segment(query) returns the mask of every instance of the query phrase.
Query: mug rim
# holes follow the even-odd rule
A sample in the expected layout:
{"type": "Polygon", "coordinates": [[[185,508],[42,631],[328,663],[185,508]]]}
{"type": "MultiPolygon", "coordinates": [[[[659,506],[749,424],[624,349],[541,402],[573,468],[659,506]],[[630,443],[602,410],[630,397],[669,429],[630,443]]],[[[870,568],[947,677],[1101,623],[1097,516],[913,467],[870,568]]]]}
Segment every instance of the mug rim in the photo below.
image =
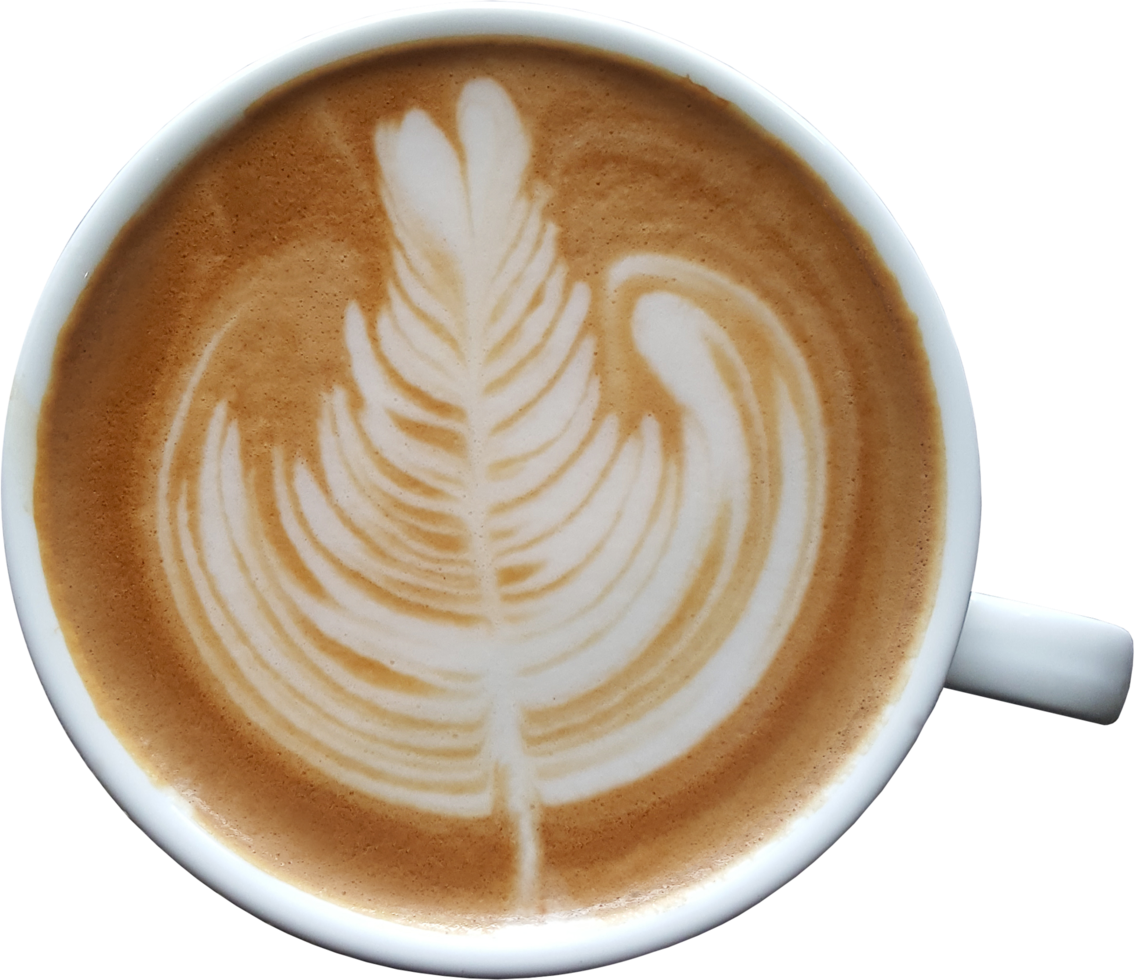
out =
{"type": "Polygon", "coordinates": [[[391,13],[315,35],[237,73],[173,119],[121,169],[78,225],[48,279],[26,335],[13,383],[3,446],[2,498],[5,550],[18,616],[35,666],[55,712],[81,756],[116,802],[169,855],[206,884],[249,912],[299,937],[357,958],[423,972],[481,976],[541,975],[589,968],[626,959],[684,940],[733,917],[766,897],[810,864],[853,824],[887,782],[913,744],[942,689],[968,604],[977,547],[980,501],[976,431],[962,365],[942,308],[917,255],[884,205],[847,160],[805,120],[754,82],[708,55],[641,27],[587,13],[532,4],[469,3],[391,13]],[[444,932],[372,917],[318,898],[251,865],[206,831],[172,792],[154,784],[98,715],[68,652],[48,595],[34,522],[33,495],[39,410],[50,379],[57,337],[91,274],[122,228],[180,166],[237,121],[248,107],[292,79],[363,54],[403,44],[480,36],[511,37],[566,43],[636,60],[690,80],[726,100],[790,148],[825,182],[872,242],[916,316],[937,394],[945,452],[945,522],[940,577],[927,628],[902,693],[886,710],[864,748],[815,804],[771,841],[667,905],[620,917],[510,925],[483,932],[444,932]]]}

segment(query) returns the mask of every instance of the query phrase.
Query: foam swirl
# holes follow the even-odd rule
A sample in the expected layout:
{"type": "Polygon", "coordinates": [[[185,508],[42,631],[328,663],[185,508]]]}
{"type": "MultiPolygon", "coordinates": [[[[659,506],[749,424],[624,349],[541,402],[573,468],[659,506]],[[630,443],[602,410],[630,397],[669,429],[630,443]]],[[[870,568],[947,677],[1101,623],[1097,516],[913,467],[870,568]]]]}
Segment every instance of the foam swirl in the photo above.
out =
{"type": "Polygon", "coordinates": [[[379,127],[375,137],[383,203],[394,235],[386,303],[373,323],[352,303],[343,319],[351,382],[324,393],[315,450],[307,456],[242,443],[241,420],[225,400],[202,405],[201,383],[230,327],[214,336],[189,380],[164,447],[157,502],[163,569],[202,657],[235,703],[274,740],[339,781],[385,800],[451,816],[483,816],[503,806],[517,827],[517,896],[528,901],[539,875],[539,809],[591,797],[640,778],[688,752],[734,710],[759,681],[796,614],[817,553],[824,500],[825,445],[819,400],[803,359],[773,313],[746,289],[677,257],[632,255],[610,268],[600,304],[568,271],[539,193],[528,181],[529,139],[518,113],[500,85],[483,78],[465,85],[457,107],[458,149],[420,109],[379,127]],[[601,324],[626,338],[660,388],[676,421],[669,436],[658,412],[622,413],[603,408],[601,324]],[[201,439],[187,435],[191,412],[208,418],[201,439]],[[271,493],[266,503],[255,485],[258,466],[271,493]],[[760,361],[737,350],[740,333],[760,361]]]}

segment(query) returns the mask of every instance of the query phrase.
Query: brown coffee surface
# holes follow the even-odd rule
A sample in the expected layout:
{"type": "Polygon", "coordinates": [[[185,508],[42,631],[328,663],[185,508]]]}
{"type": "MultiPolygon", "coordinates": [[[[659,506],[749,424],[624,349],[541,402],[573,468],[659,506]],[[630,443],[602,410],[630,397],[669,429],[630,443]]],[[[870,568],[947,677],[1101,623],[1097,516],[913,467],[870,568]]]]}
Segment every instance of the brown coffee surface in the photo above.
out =
{"type": "MultiPolygon", "coordinates": [[[[324,70],[272,94],[176,174],[115,241],[62,332],[40,425],[35,508],[49,590],[75,662],[102,717],[156,782],[179,791],[209,830],[260,867],[329,900],[376,915],[442,926],[545,913],[631,909],[718,872],[805,813],[859,751],[903,685],[937,586],[944,519],[944,447],[934,391],[915,318],[870,242],[820,180],[793,153],[705,90],[647,67],[558,45],[481,42],[418,46],[324,70]],[[469,83],[491,78],[515,108],[531,147],[523,184],[536,237],[546,228],[565,273],[560,310],[585,293],[591,299],[549,378],[566,379],[579,361],[579,398],[596,420],[557,475],[615,431],[601,480],[652,445],[662,468],[649,511],[658,516],[691,485],[688,415],[627,327],[642,296],[682,295],[676,314],[696,321],[695,306],[721,328],[703,348],[737,405],[751,392],[760,412],[738,411],[746,497],[725,502],[680,596],[636,656],[584,691],[517,710],[543,802],[526,826],[516,770],[483,751],[484,731],[458,710],[450,749],[421,749],[422,768],[406,775],[317,720],[307,729],[224,652],[227,635],[257,646],[240,612],[216,611],[218,581],[206,565],[210,487],[264,532],[255,563],[235,522],[219,547],[248,583],[278,577],[257,596],[271,649],[295,655],[286,669],[346,678],[312,714],[370,711],[354,690],[386,692],[403,707],[475,688],[458,659],[415,673],[314,621],[336,602],[318,561],[331,547],[312,522],[321,500],[352,529],[350,504],[335,497],[330,430],[370,419],[358,386],[360,356],[344,343],[344,321],[355,308],[361,344],[403,406],[393,417],[404,445],[448,459],[480,459],[475,425],[455,397],[420,386],[392,352],[397,326],[382,326],[409,289],[397,255],[418,270],[441,267],[391,224],[397,190],[375,151],[376,127],[392,134],[414,109],[426,113],[454,147],[463,145],[457,108],[469,83]],[[555,787],[560,757],[650,714],[710,661],[741,621],[773,545],[769,516],[785,506],[783,420],[806,401],[800,378],[811,378],[824,439],[803,454],[823,470],[814,549],[767,668],[705,735],[635,779],[607,779],[596,793],[555,787]],[[517,856],[525,832],[538,836],[535,890],[518,897],[517,856]],[[238,475],[206,480],[210,460],[241,459],[238,475]],[[619,282],[611,274],[629,256],[649,256],[619,282]]],[[[529,490],[460,511],[419,471],[377,451],[365,457],[391,488],[389,543],[337,568],[354,601],[459,637],[518,636],[584,571],[546,577],[538,560],[506,559],[493,525],[540,495],[529,490]]],[[[523,380],[551,340],[507,360],[522,329],[463,346],[436,328],[434,363],[503,360],[512,365],[477,393],[481,402],[523,380]]],[[[521,455],[485,468],[484,486],[503,487],[521,455]]],[[[527,406],[485,430],[494,439],[522,426],[527,406]]],[[[408,739],[446,730],[433,714],[408,739]]]]}

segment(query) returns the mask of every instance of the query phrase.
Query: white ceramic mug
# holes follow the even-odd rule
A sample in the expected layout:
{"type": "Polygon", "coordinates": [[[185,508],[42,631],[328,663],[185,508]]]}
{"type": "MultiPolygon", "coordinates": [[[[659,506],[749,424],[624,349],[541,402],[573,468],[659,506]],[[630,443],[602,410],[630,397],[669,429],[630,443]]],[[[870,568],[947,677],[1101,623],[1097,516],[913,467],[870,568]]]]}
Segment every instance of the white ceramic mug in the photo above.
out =
{"type": "MultiPolygon", "coordinates": [[[[832,798],[795,846],[784,847],[784,853],[767,859],[776,870],[757,872],[758,886],[750,878],[731,893],[725,887],[706,910],[683,910],[677,921],[657,921],[634,937],[609,937],[589,947],[589,940],[570,939],[571,955],[581,956],[576,967],[615,961],[675,943],[738,913],[795,876],[836,840],[872,801],[909,750],[938,697],[965,609],[976,554],[977,522],[976,453],[966,383],[955,354],[946,349],[938,356],[949,377],[938,384],[955,402],[954,408],[945,410],[957,429],[950,450],[954,481],[969,485],[961,495],[961,513],[950,518],[959,522],[961,530],[952,531],[944,589],[949,593],[940,603],[928,648],[896,713],[907,720],[895,722],[873,750],[874,758],[860,785],[849,789],[847,799],[832,798]]],[[[209,840],[187,843],[179,836],[193,831],[164,825],[162,814],[149,813],[148,806],[161,801],[133,801],[134,790],[143,797],[153,793],[128,773],[129,763],[122,759],[101,762],[95,759],[103,749],[115,756],[117,745],[94,745],[86,739],[99,740],[98,722],[83,717],[84,705],[68,705],[65,680],[51,672],[58,668],[66,673],[66,664],[44,665],[43,646],[50,646],[50,625],[33,598],[17,597],[28,644],[54,707],[84,757],[118,801],[148,833],[200,877],[234,901],[300,936],[363,958],[445,972],[531,972],[552,970],[554,961],[539,957],[556,956],[555,944],[546,938],[539,940],[538,949],[528,953],[489,951],[485,961],[473,961],[477,953],[462,952],[453,958],[432,939],[428,950],[401,953],[397,941],[379,947],[356,944],[350,923],[344,924],[342,913],[327,912],[332,922],[320,923],[322,911],[305,907],[293,920],[271,907],[280,889],[267,886],[270,896],[251,897],[241,892],[242,871],[208,865],[214,856],[224,866],[226,855],[186,855],[182,848],[210,850],[209,840]],[[434,960],[409,956],[435,956],[434,960]],[[202,860],[210,870],[202,870],[202,860]]],[[[910,292],[922,291],[923,318],[943,317],[938,299],[918,260],[882,205],[838,156],[831,157],[833,187],[840,178],[850,183],[842,198],[872,232],[886,257],[883,239],[894,249],[892,263],[908,287],[908,298],[918,307],[910,292]],[[865,213],[857,212],[854,197],[863,193],[865,213]],[[876,233],[872,220],[881,228],[876,233]]],[[[5,441],[5,541],[15,593],[24,586],[18,583],[30,576],[35,539],[20,538],[18,504],[13,503],[20,459],[18,427],[20,407],[17,394],[16,408],[9,410],[5,441]]],[[[22,362],[22,369],[42,371],[51,353],[43,354],[45,332],[43,307],[67,292],[55,293],[59,279],[53,276],[29,333],[41,337],[39,361],[31,345],[22,362]]],[[[95,215],[80,228],[59,263],[61,278],[76,261],[75,253],[99,216],[95,215]]],[[[833,153],[822,139],[816,152],[833,153]]],[[[711,78],[695,76],[696,80],[713,88],[711,78]]],[[[720,72],[720,68],[705,63],[706,73],[720,72]]],[[[948,348],[948,329],[938,339],[948,348]]],[[[811,160],[823,175],[823,160],[811,160]]],[[[621,27],[603,27],[604,32],[626,30],[621,27]]],[[[83,695],[72,686],[72,693],[82,702],[83,695]]],[[[682,54],[700,64],[700,56],[682,54]]],[[[473,16],[489,17],[487,8],[473,16]]],[[[815,140],[810,133],[796,139],[815,140]]],[[[504,15],[515,19],[530,13],[504,15]]],[[[657,41],[670,51],[670,42],[657,41]]]]}

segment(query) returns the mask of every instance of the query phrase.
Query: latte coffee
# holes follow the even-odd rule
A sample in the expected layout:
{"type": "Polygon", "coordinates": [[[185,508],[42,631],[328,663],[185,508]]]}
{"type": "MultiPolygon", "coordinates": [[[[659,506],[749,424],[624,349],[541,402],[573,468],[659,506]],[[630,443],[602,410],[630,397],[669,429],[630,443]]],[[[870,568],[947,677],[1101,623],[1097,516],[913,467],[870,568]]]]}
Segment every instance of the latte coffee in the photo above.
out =
{"type": "Polygon", "coordinates": [[[814,805],[864,747],[902,686],[935,600],[944,528],[944,448],[935,392],[916,321],[892,275],[836,197],[795,154],[718,97],[655,68],[563,44],[500,39],[413,44],[310,73],[264,99],[174,175],[124,229],[91,278],[60,338],[39,428],[34,512],[49,589],[72,656],[100,715],[154,781],[179,796],[211,833],[258,867],[317,896],[381,918],[448,929],[569,914],[620,915],[680,896],[771,840],[814,805]]]}

